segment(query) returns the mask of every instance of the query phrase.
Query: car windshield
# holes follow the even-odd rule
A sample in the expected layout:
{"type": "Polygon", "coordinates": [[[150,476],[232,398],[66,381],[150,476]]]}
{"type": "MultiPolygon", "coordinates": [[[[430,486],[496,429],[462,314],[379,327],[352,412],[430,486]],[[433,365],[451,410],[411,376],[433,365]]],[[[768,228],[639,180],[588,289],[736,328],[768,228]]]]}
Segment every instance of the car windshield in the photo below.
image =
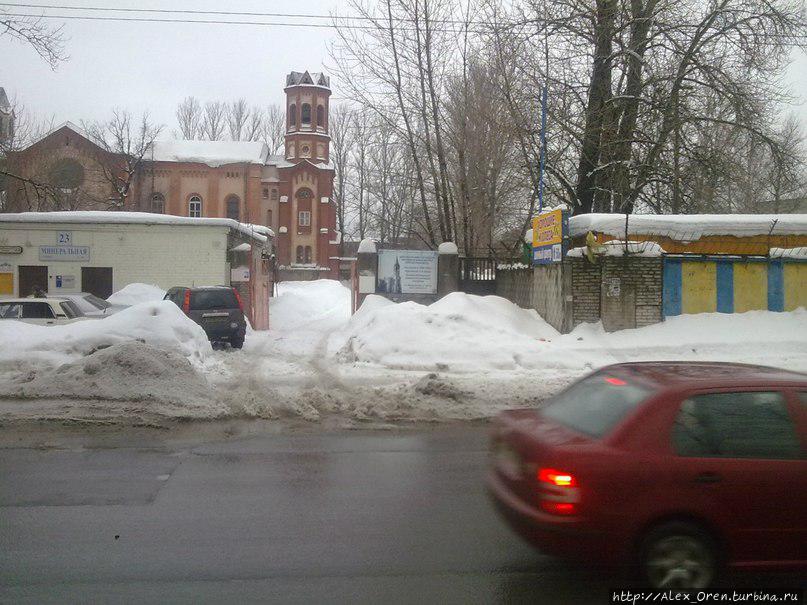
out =
{"type": "Polygon", "coordinates": [[[89,294],[85,296],[84,295],[83,300],[86,301],[97,309],[103,310],[108,308],[112,306],[111,304],[104,300],[92,294],[89,294]]]}
{"type": "Polygon", "coordinates": [[[195,291],[191,293],[190,302],[190,310],[196,310],[221,309],[237,308],[239,306],[236,298],[232,290],[226,289],[218,289],[216,290],[205,290],[195,291]]]}
{"type": "Polygon", "coordinates": [[[96,313],[104,308],[96,305],[89,299],[94,297],[91,295],[76,295],[69,298],[83,313],[96,313]]]}
{"type": "Polygon", "coordinates": [[[556,396],[542,410],[542,415],[558,423],[593,437],[602,437],[608,433],[630,412],[649,396],[651,392],[649,388],[628,381],[622,378],[602,373],[597,373],[578,382],[556,396]]]}

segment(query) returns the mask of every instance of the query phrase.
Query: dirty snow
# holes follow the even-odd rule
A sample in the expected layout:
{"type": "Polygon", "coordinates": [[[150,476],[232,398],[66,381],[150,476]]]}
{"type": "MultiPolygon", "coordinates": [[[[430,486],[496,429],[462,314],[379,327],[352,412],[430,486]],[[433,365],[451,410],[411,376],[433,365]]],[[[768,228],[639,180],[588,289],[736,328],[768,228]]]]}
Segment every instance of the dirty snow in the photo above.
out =
{"type": "Polygon", "coordinates": [[[162,301],[167,291],[155,285],[139,283],[130,283],[120,290],[112,294],[107,301],[115,305],[126,305],[130,306],[145,302],[162,301]]]}
{"type": "Polygon", "coordinates": [[[0,322],[0,340],[20,344],[21,349],[0,351],[0,420],[41,417],[120,422],[155,423],[180,418],[257,418],[305,421],[341,426],[388,426],[395,422],[486,418],[507,407],[534,407],[578,377],[607,364],[636,360],[708,360],[758,363],[807,372],[807,310],[782,313],[704,314],[672,318],[661,324],[609,334],[598,324],[585,324],[566,336],[560,334],[533,311],[521,309],[504,299],[454,293],[433,304],[395,303],[370,295],[356,314],[350,317],[350,291],[337,281],[319,281],[278,283],[278,296],[271,301],[271,331],[249,333],[243,351],[212,351],[200,329],[169,302],[144,303],[97,322],[42,328],[11,322],[0,322]],[[109,377],[101,376],[100,368],[111,368],[109,377]],[[100,344],[114,345],[93,353],[100,344]],[[130,342],[140,336],[147,344],[130,342]]]}

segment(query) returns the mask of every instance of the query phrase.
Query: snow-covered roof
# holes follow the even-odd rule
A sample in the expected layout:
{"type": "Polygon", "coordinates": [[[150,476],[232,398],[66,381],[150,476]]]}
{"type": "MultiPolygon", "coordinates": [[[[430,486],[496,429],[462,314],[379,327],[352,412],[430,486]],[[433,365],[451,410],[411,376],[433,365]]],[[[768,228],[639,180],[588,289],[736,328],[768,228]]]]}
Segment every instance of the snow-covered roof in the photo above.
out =
{"type": "Polygon", "coordinates": [[[372,239],[368,238],[364,238],[359,244],[357,252],[360,253],[373,253],[377,252],[376,242],[372,239]]]}
{"type": "Polygon", "coordinates": [[[330,84],[329,77],[320,72],[297,72],[293,71],[286,76],[286,87],[302,85],[305,86],[315,86],[330,89],[330,84]]]}
{"type": "Polygon", "coordinates": [[[92,139],[86,131],[72,122],[70,121],[65,121],[34,140],[29,145],[29,147],[34,145],[39,142],[65,127],[86,139],[92,142],[92,139]]]}
{"type": "Polygon", "coordinates": [[[215,226],[226,227],[239,232],[259,242],[264,243],[273,235],[271,229],[266,227],[243,224],[231,219],[223,218],[196,218],[170,215],[139,212],[93,211],[64,211],[60,212],[32,212],[0,214],[0,223],[50,223],[73,224],[134,224],[157,225],[204,226],[215,226]]]}
{"type": "MultiPolygon", "coordinates": [[[[627,241],[627,255],[638,257],[660,257],[666,252],[660,245],[655,242],[643,242],[627,241]]],[[[613,240],[602,244],[598,244],[594,251],[595,256],[625,256],[626,246],[624,241],[617,240],[613,240]]],[[[586,256],[586,247],[577,247],[568,251],[567,257],[581,257],[586,256]]]]}
{"type": "MultiPolygon", "coordinates": [[[[695,214],[691,215],[630,215],[628,222],[628,230],[630,235],[659,235],[677,239],[692,241],[704,236],[715,235],[751,236],[773,234],[778,235],[807,234],[807,214],[783,214],[779,215],[763,214],[695,214]]],[[[570,234],[572,237],[585,235],[590,230],[616,237],[625,237],[625,214],[590,213],[571,217],[569,221],[570,234]]]]}
{"type": "Polygon", "coordinates": [[[454,255],[458,254],[458,249],[456,243],[452,242],[442,242],[438,247],[438,254],[443,255],[454,255]]]}
{"type": "Polygon", "coordinates": [[[801,259],[807,260],[807,247],[783,248],[772,247],[769,253],[771,258],[801,259]]]}
{"type": "Polygon", "coordinates": [[[214,167],[238,163],[265,164],[269,156],[268,148],[263,142],[241,141],[207,141],[185,140],[169,140],[165,141],[155,141],[152,147],[153,152],[146,155],[149,160],[164,162],[190,162],[199,163],[214,167]]]}

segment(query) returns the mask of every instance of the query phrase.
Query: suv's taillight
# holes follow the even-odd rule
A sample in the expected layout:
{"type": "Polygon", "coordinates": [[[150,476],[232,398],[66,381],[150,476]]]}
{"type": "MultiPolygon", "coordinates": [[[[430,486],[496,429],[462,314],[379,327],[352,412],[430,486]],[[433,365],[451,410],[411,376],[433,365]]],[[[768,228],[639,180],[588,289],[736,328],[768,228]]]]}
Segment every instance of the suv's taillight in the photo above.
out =
{"type": "Polygon", "coordinates": [[[539,494],[541,508],[548,513],[558,515],[576,515],[579,511],[580,495],[578,481],[575,475],[571,473],[551,468],[540,468],[537,473],[540,493],[539,494]]]}
{"type": "Polygon", "coordinates": [[[189,289],[187,289],[186,291],[185,289],[184,299],[182,308],[185,313],[189,313],[190,309],[190,299],[191,293],[189,289]]]}
{"type": "Polygon", "coordinates": [[[242,312],[244,311],[243,306],[242,300],[238,291],[236,288],[232,288],[233,291],[238,303],[239,307],[242,312]]]}

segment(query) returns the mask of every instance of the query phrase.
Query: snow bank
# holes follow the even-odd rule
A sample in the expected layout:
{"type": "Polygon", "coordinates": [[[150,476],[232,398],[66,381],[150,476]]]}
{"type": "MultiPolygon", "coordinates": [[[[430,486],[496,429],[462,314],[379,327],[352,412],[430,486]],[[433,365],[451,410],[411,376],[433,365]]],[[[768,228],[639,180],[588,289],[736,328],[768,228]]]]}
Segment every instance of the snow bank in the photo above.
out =
{"type": "Polygon", "coordinates": [[[90,319],[57,326],[39,326],[11,320],[0,321],[0,343],[15,343],[13,347],[4,346],[0,350],[0,367],[14,366],[21,368],[42,363],[61,364],[70,362],[87,355],[96,349],[127,341],[139,339],[152,346],[178,353],[196,363],[202,363],[213,350],[202,328],[191,320],[171,301],[160,301],[139,304],[102,319],[90,319]]]}
{"type": "MultiPolygon", "coordinates": [[[[773,234],[807,234],[807,214],[770,215],[758,214],[695,214],[691,215],[630,215],[628,222],[628,233],[636,235],[666,235],[681,239],[696,240],[703,236],[717,235],[751,236],[773,234]]],[[[617,237],[625,237],[625,214],[590,213],[571,217],[569,221],[570,235],[573,237],[585,235],[588,231],[595,231],[617,237]]]]}
{"type": "Polygon", "coordinates": [[[155,285],[139,283],[130,283],[120,290],[114,293],[107,299],[111,304],[118,305],[127,305],[129,306],[147,302],[161,301],[167,292],[155,285]]]}
{"type": "Polygon", "coordinates": [[[558,332],[543,320],[535,311],[522,309],[505,299],[494,296],[482,297],[455,292],[428,306],[412,302],[395,304],[376,296],[369,296],[345,328],[334,334],[328,348],[341,362],[362,362],[400,369],[433,369],[466,372],[534,367],[538,360],[534,354],[546,345],[540,340],[558,336],[558,332]]]}
{"type": "Polygon", "coordinates": [[[272,330],[319,329],[342,324],[350,317],[351,299],[351,291],[338,281],[321,279],[312,281],[290,282],[281,282],[277,284],[278,295],[270,299],[270,324],[272,330]]]}
{"type": "Polygon", "coordinates": [[[129,341],[116,344],[52,369],[37,368],[0,384],[0,397],[16,399],[50,399],[161,402],[177,404],[194,407],[210,403],[211,393],[206,380],[185,358],[175,352],[163,350],[135,341],[129,341]]]}
{"type": "Polygon", "coordinates": [[[803,309],[787,313],[756,311],[740,314],[704,314],[679,316],[655,325],[607,334],[599,323],[581,325],[571,334],[561,335],[534,312],[522,309],[499,297],[483,297],[454,293],[429,306],[409,302],[396,305],[380,297],[370,296],[345,327],[330,338],[329,351],[341,363],[362,363],[394,369],[451,372],[487,372],[530,369],[566,376],[569,380],[595,368],[612,363],[636,360],[712,360],[767,364],[807,372],[807,312],[803,309]]]}

